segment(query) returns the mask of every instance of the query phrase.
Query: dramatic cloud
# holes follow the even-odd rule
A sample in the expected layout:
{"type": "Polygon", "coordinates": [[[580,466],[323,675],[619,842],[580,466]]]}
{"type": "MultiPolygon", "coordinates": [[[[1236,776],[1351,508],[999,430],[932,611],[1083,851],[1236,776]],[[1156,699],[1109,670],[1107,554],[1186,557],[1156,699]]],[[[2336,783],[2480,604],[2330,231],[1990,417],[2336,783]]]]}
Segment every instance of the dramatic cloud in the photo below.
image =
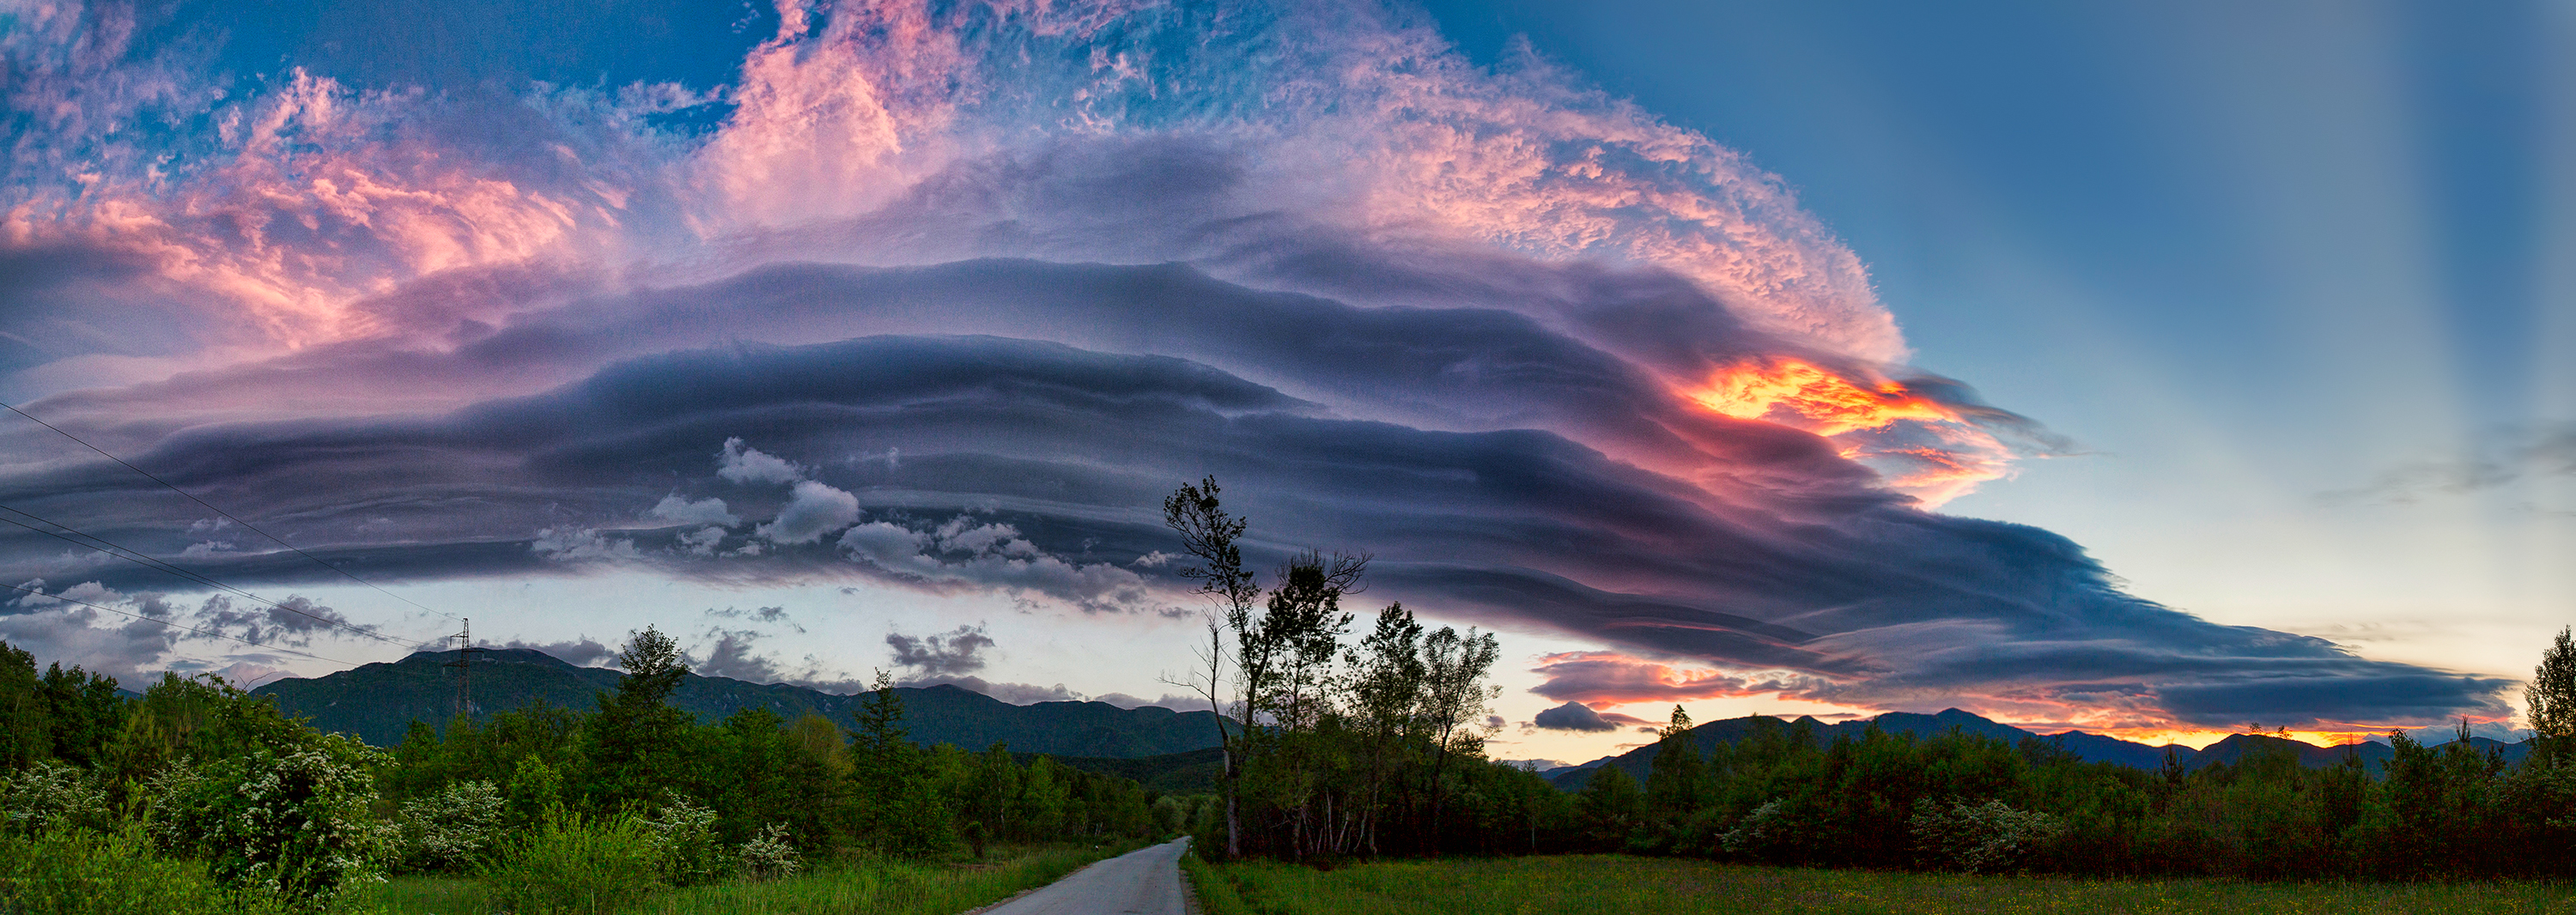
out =
{"type": "Polygon", "coordinates": [[[983,650],[994,647],[995,643],[979,626],[961,626],[953,631],[917,637],[896,633],[886,635],[885,642],[891,649],[894,663],[902,667],[911,668],[926,676],[962,675],[983,669],[986,663],[980,655],[983,650]]]}
{"type": "MultiPolygon", "coordinates": [[[[1067,5],[794,2],[757,16],[723,65],[630,80],[441,84],[214,57],[221,42],[158,6],[47,4],[0,37],[13,144],[0,197],[0,383],[36,414],[297,545],[197,523],[205,509],[38,427],[0,425],[0,500],[234,584],[331,581],[312,556],[385,584],[479,577],[645,575],[734,585],[871,581],[931,594],[990,594],[1097,615],[1167,612],[1185,599],[1155,507],[1176,482],[1217,474],[1263,568],[1304,546],[1374,551],[1373,597],[1598,645],[1540,662],[1554,722],[1594,705],[1768,692],[1880,707],[1959,706],[2041,720],[2115,723],[2414,722],[2501,714],[2500,681],[2363,659],[2320,639],[2206,621],[2127,593],[2077,545],[2046,531],[1934,511],[2022,458],[2074,447],[1951,380],[1919,372],[1856,256],[1745,157],[1524,58],[1483,69],[1452,52],[1420,14],[1368,2],[1067,5]]],[[[190,583],[19,530],[0,534],[0,574],[142,593],[190,583]]],[[[1017,702],[1075,693],[977,679],[990,638],[970,628],[887,641],[914,683],[953,682],[1017,702]]],[[[21,606],[0,630],[144,668],[173,653],[113,621],[21,606]],[[104,628],[94,637],[35,627],[49,614],[104,628]]],[[[699,666],[725,675],[847,685],[840,664],[761,656],[749,630],[709,630],[699,666]]],[[[310,632],[236,604],[200,614],[229,632],[292,640],[310,632]]]]}
{"type": "Polygon", "coordinates": [[[1606,732],[1628,727],[1646,726],[1650,724],[1642,719],[1619,713],[1601,713],[1579,702],[1568,702],[1562,705],[1541,711],[1533,718],[1532,725],[1540,729],[1586,732],[1606,732]]]}

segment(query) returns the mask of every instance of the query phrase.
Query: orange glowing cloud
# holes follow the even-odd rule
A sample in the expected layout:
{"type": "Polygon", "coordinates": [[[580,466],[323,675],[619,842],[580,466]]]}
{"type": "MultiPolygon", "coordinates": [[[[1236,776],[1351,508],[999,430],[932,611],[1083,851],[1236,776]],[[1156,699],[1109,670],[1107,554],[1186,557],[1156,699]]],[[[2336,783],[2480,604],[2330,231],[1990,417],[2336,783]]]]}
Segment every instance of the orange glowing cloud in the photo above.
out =
{"type": "Polygon", "coordinates": [[[1857,430],[1882,428],[1899,421],[1959,422],[1962,418],[1947,406],[1915,394],[1899,381],[1856,382],[1802,360],[1780,357],[1736,365],[1719,371],[1706,388],[1689,394],[1692,399],[1718,413],[1740,419],[1783,422],[1829,437],[1857,430]]]}
{"type": "Polygon", "coordinates": [[[1873,466],[1886,475],[1888,485],[1935,506],[1973,490],[1977,484],[2004,476],[2015,454],[2002,441],[1970,421],[1960,410],[1893,380],[1851,377],[1798,358],[1770,357],[1737,364],[1718,370],[1704,386],[1683,391],[1684,397],[1716,413],[1738,419],[1789,425],[1835,440],[1843,457],[1873,466]]]}

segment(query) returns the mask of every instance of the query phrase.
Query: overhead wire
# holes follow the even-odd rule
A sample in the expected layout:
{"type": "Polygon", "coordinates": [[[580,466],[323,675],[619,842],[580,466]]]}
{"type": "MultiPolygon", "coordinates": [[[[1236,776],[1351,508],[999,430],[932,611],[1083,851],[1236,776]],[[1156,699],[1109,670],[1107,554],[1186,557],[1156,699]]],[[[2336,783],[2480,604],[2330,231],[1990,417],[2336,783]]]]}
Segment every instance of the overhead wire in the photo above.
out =
{"type": "Polygon", "coordinates": [[[272,541],[314,563],[413,607],[455,620],[463,618],[421,604],[393,593],[346,570],[312,555],[274,535],[224,511],[201,498],[63,429],[45,421],[11,404],[0,402],[0,407],[47,428],[120,465],[177,493],[225,519],[272,541]]]}

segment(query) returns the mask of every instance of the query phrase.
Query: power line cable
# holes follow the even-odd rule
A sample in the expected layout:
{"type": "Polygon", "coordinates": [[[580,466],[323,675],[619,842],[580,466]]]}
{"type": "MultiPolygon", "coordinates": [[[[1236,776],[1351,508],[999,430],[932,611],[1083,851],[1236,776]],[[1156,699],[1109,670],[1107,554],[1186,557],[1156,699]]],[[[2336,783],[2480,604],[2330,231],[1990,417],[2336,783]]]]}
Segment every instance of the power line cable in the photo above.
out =
{"type": "Polygon", "coordinates": [[[352,667],[359,666],[358,662],[351,662],[275,646],[267,645],[213,631],[208,631],[166,620],[162,620],[61,595],[46,594],[40,590],[0,582],[0,586],[27,593],[39,597],[71,603],[214,638],[220,638],[261,649],[281,652],[352,667]]]}
{"type": "Polygon", "coordinates": [[[312,555],[261,529],[228,513],[206,501],[69,432],[44,421],[13,405],[0,401],[1,407],[66,437],[126,468],[183,496],[221,517],[260,535],[325,568],[419,609],[452,619],[462,618],[411,601],[312,555]]]}
{"type": "Polygon", "coordinates": [[[338,620],[297,609],[131,549],[56,521],[0,503],[0,511],[23,516],[70,532],[95,543],[86,542],[0,515],[0,522],[45,535],[216,589],[240,596],[277,610],[295,614],[351,633],[397,645],[412,646],[416,643],[387,636],[345,620],[338,620]]]}

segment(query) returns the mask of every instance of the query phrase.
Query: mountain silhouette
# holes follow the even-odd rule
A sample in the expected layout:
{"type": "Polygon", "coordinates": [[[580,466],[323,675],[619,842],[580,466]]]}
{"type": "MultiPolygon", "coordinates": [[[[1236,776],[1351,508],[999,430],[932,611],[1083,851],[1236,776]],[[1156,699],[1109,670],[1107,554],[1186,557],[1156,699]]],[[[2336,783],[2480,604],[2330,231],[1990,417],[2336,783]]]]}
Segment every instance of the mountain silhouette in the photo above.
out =
{"type": "MultiPolygon", "coordinates": [[[[1217,745],[1213,712],[1180,712],[1151,705],[1128,709],[1098,702],[1047,702],[1016,706],[956,686],[897,687],[911,739],[925,746],[947,743],[978,751],[1000,741],[1016,752],[1092,758],[1136,759],[1207,749],[1217,745]]],[[[277,680],[251,692],[275,697],[282,711],[307,717],[318,730],[347,733],[379,748],[399,744],[414,719],[441,726],[451,717],[457,692],[454,652],[421,652],[391,663],[373,663],[319,677],[277,680]]],[[[612,669],[577,666],[532,649],[489,649],[475,652],[470,681],[475,715],[540,703],[587,712],[596,709],[595,694],[615,691],[622,674],[612,669]]],[[[710,724],[745,708],[765,708],[790,720],[813,712],[848,728],[851,712],[868,694],[838,694],[785,684],[767,684],[689,674],[672,693],[671,704],[710,724]]]]}
{"type": "MultiPolygon", "coordinates": [[[[1732,745],[1764,728],[1778,728],[1793,735],[1802,725],[1819,746],[1844,738],[1859,740],[1873,724],[1887,733],[1929,737],[1955,730],[1968,734],[1995,738],[2017,746],[2032,738],[2089,762],[2107,762],[2143,769],[2161,768],[2169,754],[2189,770],[2238,760],[2258,748],[2276,748],[2295,753],[2304,765],[2315,768],[2340,764],[2346,755],[2356,755],[2375,773],[2395,754],[2391,745],[2377,740],[2328,748],[2271,735],[2237,733],[2199,750],[2179,745],[2155,746],[2077,731],[2044,736],[1954,708],[1934,714],[1895,712],[1828,725],[1808,715],[1790,721],[1771,716],[1749,716],[1710,722],[1693,727],[1689,733],[1704,754],[1720,744],[1732,745]]],[[[1641,782],[1647,778],[1659,744],[1649,744],[1579,765],[1549,770],[1542,774],[1562,790],[1578,790],[1594,771],[1605,765],[1616,765],[1641,782]]],[[[2519,762],[2529,751],[2528,741],[2509,744],[2483,737],[2471,737],[2471,745],[2481,751],[2497,750],[2508,763],[2519,762]]]]}

